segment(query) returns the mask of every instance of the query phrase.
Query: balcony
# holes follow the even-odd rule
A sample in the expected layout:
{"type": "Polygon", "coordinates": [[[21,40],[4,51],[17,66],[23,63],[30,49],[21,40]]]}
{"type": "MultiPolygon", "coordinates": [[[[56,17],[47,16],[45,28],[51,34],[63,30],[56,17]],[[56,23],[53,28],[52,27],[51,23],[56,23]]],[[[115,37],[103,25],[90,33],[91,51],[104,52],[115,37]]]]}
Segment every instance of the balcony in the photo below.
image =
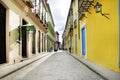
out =
{"type": "Polygon", "coordinates": [[[39,26],[40,29],[46,33],[47,33],[47,31],[46,27],[43,26],[43,23],[40,22],[40,18],[37,18],[36,16],[40,17],[39,16],[38,14],[35,16],[35,12],[34,14],[31,9],[30,10],[30,6],[29,8],[27,4],[29,4],[27,3],[31,4],[31,0],[12,0],[12,4],[13,2],[15,6],[19,8],[16,9],[20,12],[19,15],[22,16],[26,16],[27,20],[29,17],[29,20],[38,26],[39,26]]]}
{"type": "Polygon", "coordinates": [[[81,15],[80,16],[81,19],[82,15],[84,15],[85,12],[91,13],[89,12],[89,8],[93,5],[94,0],[79,0],[79,9],[78,10],[81,15]]]}

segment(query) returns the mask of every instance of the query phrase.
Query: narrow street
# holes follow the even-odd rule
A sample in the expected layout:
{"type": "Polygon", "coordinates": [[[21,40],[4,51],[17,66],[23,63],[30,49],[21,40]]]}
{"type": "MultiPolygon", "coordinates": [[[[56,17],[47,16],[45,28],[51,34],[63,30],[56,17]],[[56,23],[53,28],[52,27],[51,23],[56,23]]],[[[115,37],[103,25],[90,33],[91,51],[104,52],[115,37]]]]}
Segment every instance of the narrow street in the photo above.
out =
{"type": "Polygon", "coordinates": [[[0,80],[120,80],[120,0],[0,0],[0,28],[1,26],[0,33],[0,80]]]}
{"type": "Polygon", "coordinates": [[[0,80],[104,80],[101,76],[97,75],[97,74],[90,70],[81,63],[79,62],[71,56],[64,51],[60,52],[58,52],[54,54],[43,62],[39,62],[42,60],[39,60],[25,67],[20,70],[16,71],[16,72],[9,75],[2,79],[0,80]]]}

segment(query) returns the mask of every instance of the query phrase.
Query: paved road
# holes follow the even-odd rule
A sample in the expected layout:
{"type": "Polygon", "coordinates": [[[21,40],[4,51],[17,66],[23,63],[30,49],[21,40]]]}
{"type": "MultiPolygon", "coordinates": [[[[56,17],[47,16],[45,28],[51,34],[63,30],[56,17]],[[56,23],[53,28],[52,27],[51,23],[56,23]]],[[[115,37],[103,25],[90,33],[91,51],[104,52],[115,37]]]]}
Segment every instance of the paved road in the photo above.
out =
{"type": "Polygon", "coordinates": [[[86,67],[71,56],[66,53],[67,52],[59,52],[57,53],[56,53],[43,62],[41,64],[40,60],[20,70],[0,80],[103,80],[100,76],[90,70],[86,67]]]}

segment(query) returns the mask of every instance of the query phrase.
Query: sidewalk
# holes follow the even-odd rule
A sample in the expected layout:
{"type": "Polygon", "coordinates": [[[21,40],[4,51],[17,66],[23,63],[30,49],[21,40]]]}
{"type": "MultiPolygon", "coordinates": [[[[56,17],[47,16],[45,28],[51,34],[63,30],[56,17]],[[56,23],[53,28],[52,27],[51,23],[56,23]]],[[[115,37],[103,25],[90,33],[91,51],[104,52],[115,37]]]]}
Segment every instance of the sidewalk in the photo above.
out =
{"type": "Polygon", "coordinates": [[[38,54],[34,57],[26,60],[22,62],[17,63],[12,65],[7,66],[0,69],[0,79],[10,74],[15,72],[28,65],[44,57],[49,57],[55,53],[56,52],[49,52],[42,54],[38,54]]]}
{"type": "Polygon", "coordinates": [[[81,57],[74,54],[67,53],[69,54],[82,63],[87,67],[96,73],[100,75],[106,79],[109,80],[120,80],[120,73],[119,72],[115,72],[102,66],[101,66],[90,61],[82,58],[81,57]]]}

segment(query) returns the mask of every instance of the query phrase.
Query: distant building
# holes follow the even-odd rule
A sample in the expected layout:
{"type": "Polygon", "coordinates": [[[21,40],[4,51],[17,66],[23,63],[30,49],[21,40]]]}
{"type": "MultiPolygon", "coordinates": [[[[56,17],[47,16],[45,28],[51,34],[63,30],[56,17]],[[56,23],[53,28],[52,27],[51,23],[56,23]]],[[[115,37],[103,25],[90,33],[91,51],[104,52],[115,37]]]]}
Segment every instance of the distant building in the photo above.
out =
{"type": "Polygon", "coordinates": [[[59,48],[59,34],[56,30],[55,35],[55,40],[54,47],[54,51],[57,51],[59,48]]]}
{"type": "Polygon", "coordinates": [[[62,48],[62,45],[60,41],[59,43],[59,50],[63,49],[62,48]]]}
{"type": "Polygon", "coordinates": [[[62,49],[65,50],[66,50],[66,43],[65,39],[66,37],[66,32],[65,29],[62,35],[62,49]]]}

